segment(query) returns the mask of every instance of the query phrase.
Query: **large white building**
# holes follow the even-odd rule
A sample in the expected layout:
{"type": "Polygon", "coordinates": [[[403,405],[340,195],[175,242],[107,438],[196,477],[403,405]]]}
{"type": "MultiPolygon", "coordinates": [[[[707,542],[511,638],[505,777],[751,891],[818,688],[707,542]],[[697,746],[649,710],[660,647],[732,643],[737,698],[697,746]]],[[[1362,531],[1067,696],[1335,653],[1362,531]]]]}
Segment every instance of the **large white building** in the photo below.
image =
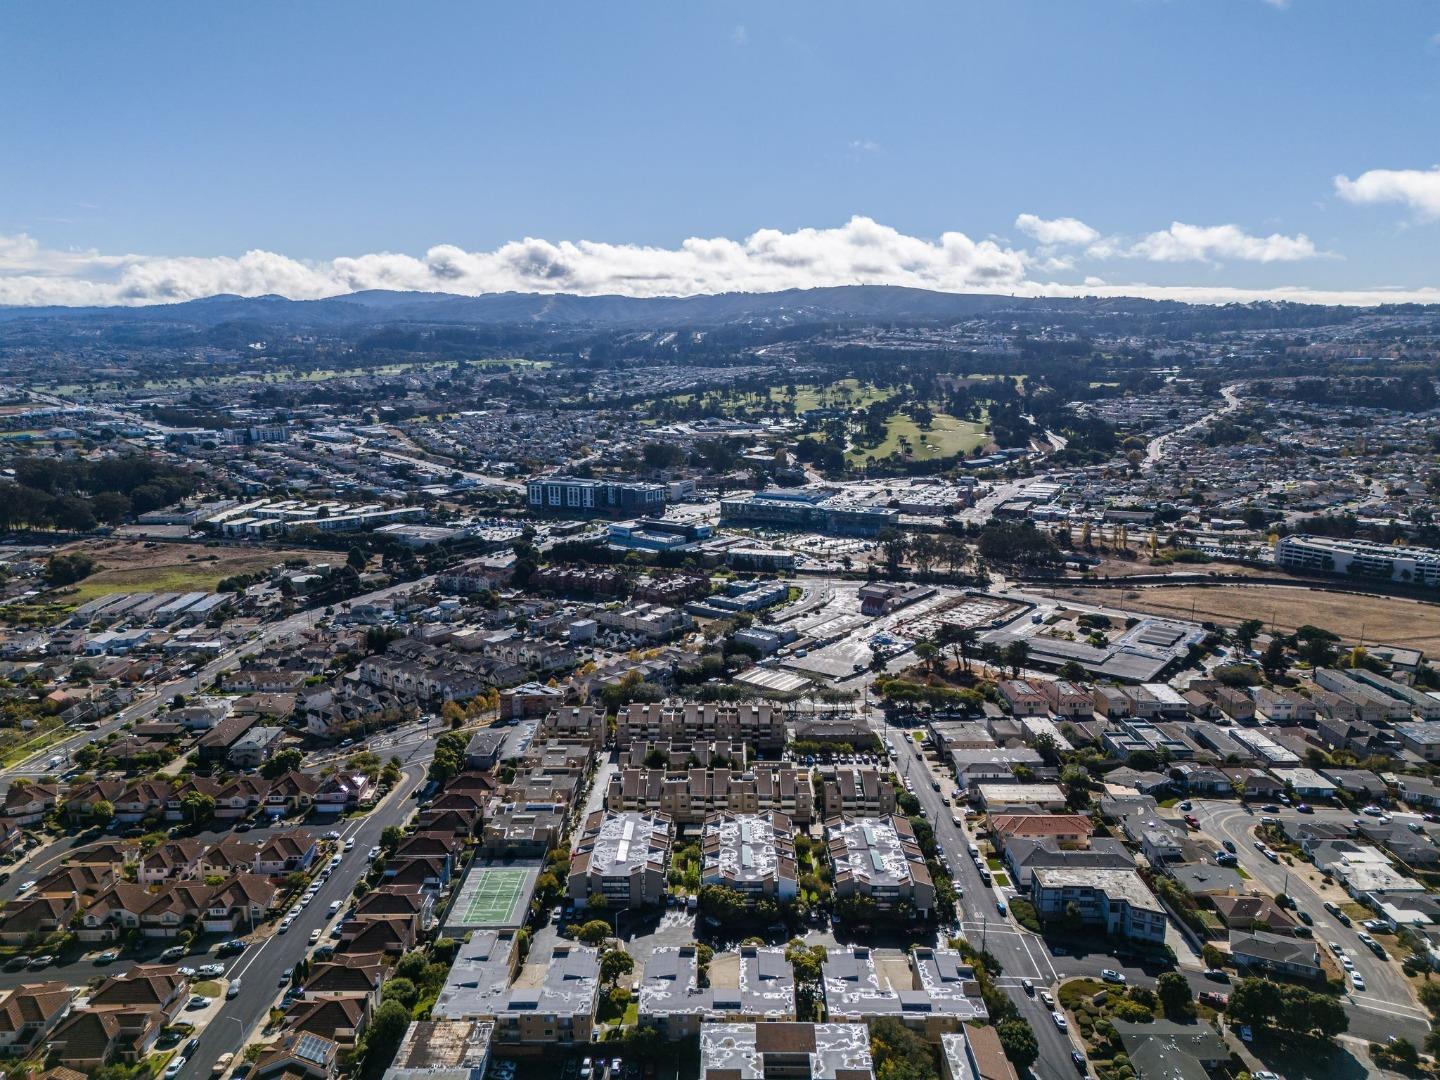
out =
{"type": "Polygon", "coordinates": [[[1402,547],[1366,541],[1298,534],[1281,538],[1274,547],[1275,565],[1294,570],[1352,575],[1440,588],[1440,552],[1434,549],[1402,547]]]}

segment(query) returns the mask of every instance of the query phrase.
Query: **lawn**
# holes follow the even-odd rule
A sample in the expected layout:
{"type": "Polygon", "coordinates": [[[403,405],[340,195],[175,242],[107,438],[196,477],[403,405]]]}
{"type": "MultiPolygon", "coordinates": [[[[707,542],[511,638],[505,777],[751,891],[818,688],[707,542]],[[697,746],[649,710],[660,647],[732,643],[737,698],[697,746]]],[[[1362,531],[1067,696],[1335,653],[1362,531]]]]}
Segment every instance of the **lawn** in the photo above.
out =
{"type": "Polygon", "coordinates": [[[192,987],[193,994],[209,998],[219,997],[223,993],[223,989],[217,981],[211,980],[205,980],[195,983],[192,987]]]}
{"type": "Polygon", "coordinates": [[[922,431],[912,418],[903,413],[898,412],[888,417],[886,438],[876,447],[853,450],[848,456],[852,464],[862,463],[868,458],[880,460],[902,449],[902,439],[912,460],[922,461],[969,453],[983,446],[990,440],[983,421],[962,420],[945,413],[935,413],[930,428],[922,431]]]}
{"type": "Polygon", "coordinates": [[[130,592],[171,592],[214,591],[219,582],[233,575],[263,573],[291,558],[313,561],[322,555],[314,551],[223,548],[204,548],[186,544],[163,544],[152,548],[126,541],[105,541],[78,544],[64,549],[65,553],[85,553],[94,558],[98,571],[66,591],[49,594],[68,604],[78,605],[102,596],[130,592]]]}
{"type": "MultiPolygon", "coordinates": [[[[8,767],[26,759],[47,747],[68,737],[73,732],[67,726],[56,721],[52,721],[57,725],[39,733],[27,732],[23,733],[23,740],[3,750],[3,756],[0,756],[0,765],[8,767]]],[[[0,746],[5,741],[0,737],[0,746]]]]}

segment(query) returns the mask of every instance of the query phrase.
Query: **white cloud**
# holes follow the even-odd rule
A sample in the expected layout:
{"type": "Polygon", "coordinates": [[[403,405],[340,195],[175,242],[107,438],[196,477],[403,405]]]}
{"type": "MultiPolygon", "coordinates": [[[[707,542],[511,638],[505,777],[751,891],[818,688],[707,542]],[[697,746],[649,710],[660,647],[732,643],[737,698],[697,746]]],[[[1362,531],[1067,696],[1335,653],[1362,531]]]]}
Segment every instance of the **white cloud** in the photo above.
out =
{"type": "MultiPolygon", "coordinates": [[[[0,305],[139,305],[181,301],[223,293],[312,299],[371,289],[434,291],[471,295],[504,291],[645,296],[756,292],[855,284],[887,284],[953,292],[981,292],[1035,296],[1133,296],[1222,303],[1264,299],[1353,304],[1440,302],[1440,289],[1316,291],[1297,286],[1253,290],[1208,286],[1159,286],[1086,276],[1083,285],[1044,279],[1074,272],[1081,257],[1044,244],[1034,251],[949,231],[933,239],[907,235],[860,215],[835,228],[761,229],[744,238],[692,238],[672,247],[524,239],[479,252],[440,244],[419,255],[383,252],[311,262],[257,249],[236,257],[166,257],[48,249],[29,235],[0,236],[0,305]]],[[[1176,224],[1166,231],[1134,239],[1100,237],[1084,249],[1084,257],[1142,257],[1160,261],[1234,259],[1269,261],[1308,257],[1316,252],[1305,237],[1253,237],[1234,226],[1203,228],[1176,224]]],[[[1023,216],[1016,224],[1039,237],[1068,237],[1078,244],[1094,230],[1072,218],[1049,221],[1023,216]]]]}
{"type": "Polygon", "coordinates": [[[1336,192],[1344,199],[1355,204],[1371,204],[1394,202],[1405,204],[1422,220],[1440,220],[1440,165],[1427,170],[1409,169],[1375,169],[1364,172],[1354,180],[1342,175],[1335,178],[1336,192]]]}
{"type": "Polygon", "coordinates": [[[858,139],[850,141],[849,146],[850,150],[857,153],[872,154],[876,154],[882,151],[881,145],[873,140],[869,139],[858,139]]]}
{"type": "Polygon", "coordinates": [[[745,24],[741,23],[736,25],[733,29],[730,36],[732,43],[737,46],[742,46],[748,44],[748,30],[745,24]]]}
{"type": "Polygon", "coordinates": [[[264,251],[250,251],[239,257],[163,257],[54,252],[43,248],[30,236],[0,237],[0,304],[139,304],[177,301],[224,293],[252,296],[273,293],[303,300],[367,289],[430,290],[471,295],[507,291],[645,296],[764,291],[846,284],[884,283],[953,291],[990,287],[1012,287],[1024,281],[1027,253],[950,231],[933,241],[906,235],[858,215],[837,229],[759,230],[743,240],[693,237],[673,248],[525,238],[486,252],[471,252],[449,244],[432,247],[421,257],[385,252],[311,263],[264,251]]]}
{"type": "Polygon", "coordinates": [[[1277,233],[1266,236],[1253,236],[1237,225],[1197,226],[1174,221],[1167,230],[1153,232],[1130,244],[1115,238],[1105,238],[1090,247],[1087,253],[1096,258],[1129,257],[1158,262],[1212,261],[1224,259],[1265,263],[1295,261],[1314,258],[1319,255],[1312,241],[1302,233],[1292,237],[1277,233]]]}
{"type": "Polygon", "coordinates": [[[1065,246],[1075,246],[1093,243],[1101,237],[1099,232],[1073,216],[1053,219],[1043,219],[1034,214],[1022,213],[1016,218],[1015,227],[1044,245],[1065,246]]]}

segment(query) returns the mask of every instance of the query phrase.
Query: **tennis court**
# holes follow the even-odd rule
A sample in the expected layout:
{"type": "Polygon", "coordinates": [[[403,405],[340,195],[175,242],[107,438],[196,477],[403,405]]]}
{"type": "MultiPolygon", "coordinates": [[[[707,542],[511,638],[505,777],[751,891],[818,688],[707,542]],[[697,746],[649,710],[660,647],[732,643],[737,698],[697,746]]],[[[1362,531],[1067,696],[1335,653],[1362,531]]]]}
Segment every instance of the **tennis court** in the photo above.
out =
{"type": "Polygon", "coordinates": [[[447,926],[459,928],[490,928],[519,926],[523,924],[538,873],[538,867],[522,866],[499,867],[478,866],[471,869],[461,887],[446,921],[447,926]]]}

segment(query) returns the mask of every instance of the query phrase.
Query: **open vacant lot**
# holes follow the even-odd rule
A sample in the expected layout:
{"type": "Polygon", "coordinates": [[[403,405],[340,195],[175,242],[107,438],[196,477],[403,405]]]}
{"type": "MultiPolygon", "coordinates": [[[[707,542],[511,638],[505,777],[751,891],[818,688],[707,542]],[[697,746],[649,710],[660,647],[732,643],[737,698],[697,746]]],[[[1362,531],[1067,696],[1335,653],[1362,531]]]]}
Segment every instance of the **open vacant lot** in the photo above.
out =
{"type": "Polygon", "coordinates": [[[234,575],[264,572],[288,559],[305,559],[312,562],[326,562],[325,553],[289,549],[211,548],[185,544],[157,544],[151,548],[140,542],[111,540],[82,542],[63,549],[66,554],[85,553],[95,560],[98,570],[63,595],[65,602],[82,603],[100,596],[124,592],[212,591],[221,580],[234,575]]]}
{"type": "Polygon", "coordinates": [[[1246,618],[1259,618],[1287,633],[1306,623],[1325,628],[1352,642],[1377,643],[1409,646],[1433,653],[1440,649],[1440,605],[1408,599],[1270,586],[1227,585],[1215,587],[1179,586],[1149,586],[1128,590],[1067,589],[1055,590],[1054,595],[1079,602],[1189,618],[1234,626],[1246,618]]]}

